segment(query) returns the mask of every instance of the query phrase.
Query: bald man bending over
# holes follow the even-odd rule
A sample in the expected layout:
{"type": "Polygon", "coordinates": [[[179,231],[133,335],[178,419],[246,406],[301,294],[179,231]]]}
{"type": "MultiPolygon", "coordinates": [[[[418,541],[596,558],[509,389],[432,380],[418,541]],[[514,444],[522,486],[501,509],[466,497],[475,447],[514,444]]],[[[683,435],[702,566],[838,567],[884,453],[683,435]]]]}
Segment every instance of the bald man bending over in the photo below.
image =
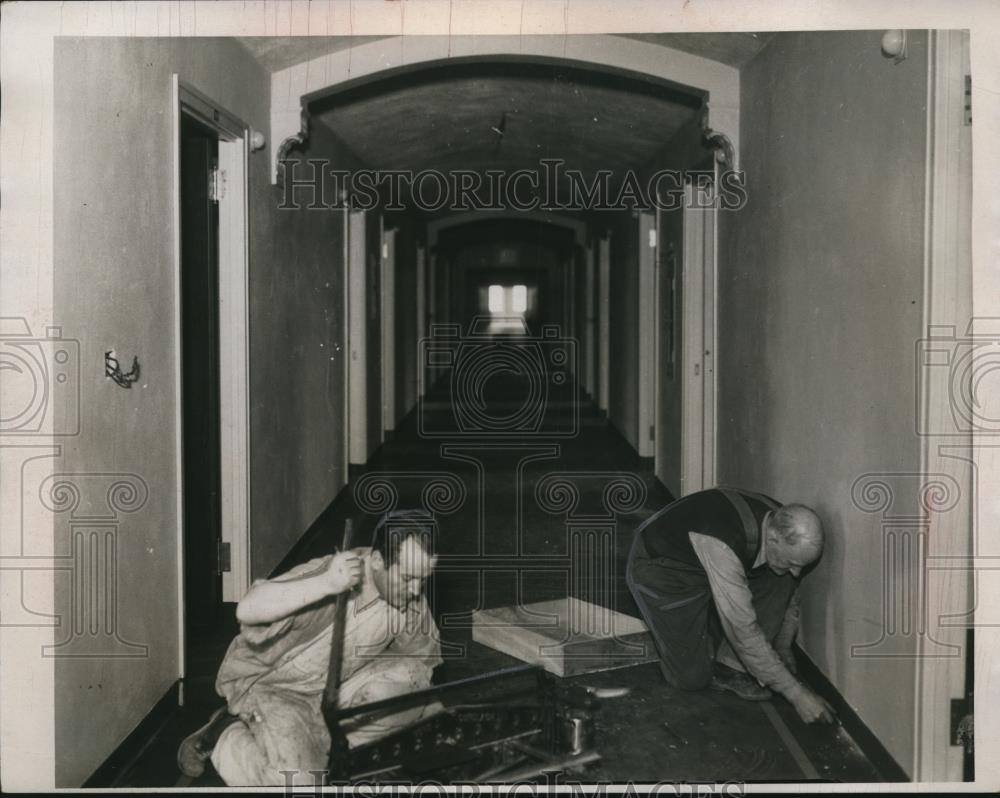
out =
{"type": "Polygon", "coordinates": [[[662,673],[668,682],[682,689],[728,691],[750,701],[768,700],[774,691],[784,695],[805,722],[832,722],[834,715],[830,705],[798,680],[791,647],[797,633],[799,612],[798,590],[802,569],[819,559],[824,545],[821,521],[811,509],[799,504],[780,505],[769,497],[747,491],[720,487],[688,495],[659,510],[637,529],[628,560],[626,579],[658,649],[662,673]]]}

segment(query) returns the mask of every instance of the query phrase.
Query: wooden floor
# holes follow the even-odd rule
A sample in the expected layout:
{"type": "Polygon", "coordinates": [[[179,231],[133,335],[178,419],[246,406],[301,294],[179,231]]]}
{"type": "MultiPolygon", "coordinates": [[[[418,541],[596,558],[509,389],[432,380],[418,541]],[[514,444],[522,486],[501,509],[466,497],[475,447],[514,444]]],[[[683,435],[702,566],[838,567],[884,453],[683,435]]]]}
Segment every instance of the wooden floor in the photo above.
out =
{"type": "MultiPolygon", "coordinates": [[[[454,507],[439,513],[439,552],[462,556],[465,570],[441,568],[427,589],[446,645],[446,662],[435,673],[437,683],[518,663],[511,657],[476,643],[471,638],[471,615],[476,609],[547,600],[574,594],[630,615],[639,615],[624,583],[624,563],[635,526],[671,498],[652,474],[651,462],[642,460],[589,402],[580,402],[576,437],[558,440],[522,434],[516,440],[463,438],[448,444],[421,435],[415,413],[376,454],[362,477],[326,512],[295,551],[296,562],[331,552],[341,537],[344,519],[351,516],[364,536],[375,521],[373,491],[363,492],[380,473],[399,490],[398,507],[418,506],[434,492],[435,475],[450,474],[461,483],[465,498],[454,507]],[[612,543],[606,575],[579,580],[563,567],[572,536],[585,528],[580,516],[612,543]],[[553,485],[560,481],[574,485],[578,496],[575,514],[568,519],[553,485]],[[628,511],[595,522],[610,501],[605,486],[615,478],[625,486],[611,503],[628,511]],[[552,565],[549,570],[503,567],[517,562],[552,565]],[[476,573],[476,557],[490,564],[476,573]]],[[[654,662],[571,678],[591,686],[631,688],[627,697],[603,700],[597,724],[601,762],[588,772],[586,781],[695,782],[879,781],[879,774],[841,727],[806,727],[784,700],[750,704],[728,694],[683,692],[667,686],[654,662]]],[[[220,701],[214,694],[214,675],[235,630],[230,606],[226,623],[195,645],[195,662],[185,688],[185,704],[165,720],[138,755],[121,769],[111,787],[223,786],[211,769],[193,784],[176,770],[175,751],[182,737],[203,723],[220,701]]],[[[564,422],[573,411],[572,395],[552,398],[553,426],[564,422]]],[[[451,413],[448,397],[441,394],[425,407],[426,413],[451,413]]],[[[439,485],[436,502],[448,506],[447,490],[439,485]]]]}

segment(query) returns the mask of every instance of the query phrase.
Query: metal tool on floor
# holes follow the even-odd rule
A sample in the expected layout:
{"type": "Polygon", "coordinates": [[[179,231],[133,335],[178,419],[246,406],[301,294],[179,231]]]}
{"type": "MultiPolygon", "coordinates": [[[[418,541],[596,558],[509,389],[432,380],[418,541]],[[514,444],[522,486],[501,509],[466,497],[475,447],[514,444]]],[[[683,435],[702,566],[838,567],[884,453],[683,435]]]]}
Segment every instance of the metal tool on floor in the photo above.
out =
{"type": "Polygon", "coordinates": [[[372,703],[340,710],[329,717],[331,723],[362,715],[390,715],[415,706],[440,702],[444,709],[407,728],[348,751],[340,762],[332,762],[327,783],[340,784],[362,781],[419,780],[508,783],[526,781],[554,772],[574,773],[601,759],[593,744],[595,718],[600,701],[586,687],[565,684],[538,666],[525,666],[484,674],[372,703]]]}

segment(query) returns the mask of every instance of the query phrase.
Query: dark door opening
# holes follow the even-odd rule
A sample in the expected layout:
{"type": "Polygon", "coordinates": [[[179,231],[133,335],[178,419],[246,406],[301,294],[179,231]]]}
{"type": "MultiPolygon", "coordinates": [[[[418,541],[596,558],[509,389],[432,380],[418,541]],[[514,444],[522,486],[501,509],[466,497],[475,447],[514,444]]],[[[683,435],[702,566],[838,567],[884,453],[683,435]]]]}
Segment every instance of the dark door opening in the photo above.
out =
{"type": "Polygon", "coordinates": [[[218,164],[218,133],[184,113],[181,117],[180,162],[182,398],[184,561],[185,645],[188,664],[195,644],[209,634],[219,621],[222,595],[218,556],[221,533],[221,473],[219,359],[219,210],[210,190],[211,178],[218,164]]]}

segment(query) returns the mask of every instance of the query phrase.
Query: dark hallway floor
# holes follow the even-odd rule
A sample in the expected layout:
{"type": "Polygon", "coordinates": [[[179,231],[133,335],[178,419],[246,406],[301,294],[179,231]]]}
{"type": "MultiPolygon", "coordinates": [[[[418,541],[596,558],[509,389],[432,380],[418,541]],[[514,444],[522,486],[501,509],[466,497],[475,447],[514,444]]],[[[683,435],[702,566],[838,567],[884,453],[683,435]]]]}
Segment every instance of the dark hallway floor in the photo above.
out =
{"type": "MultiPolygon", "coordinates": [[[[561,440],[521,437],[517,440],[431,439],[422,436],[414,413],[376,454],[365,471],[319,521],[294,554],[297,562],[328,553],[339,543],[345,517],[357,519],[360,546],[392,491],[397,491],[399,508],[429,503],[439,516],[438,551],[446,555],[428,589],[446,647],[445,662],[434,675],[438,683],[519,663],[513,658],[472,641],[470,619],[472,609],[577,595],[627,614],[638,615],[624,582],[624,562],[635,526],[671,498],[642,459],[587,401],[578,419],[579,435],[561,440]],[[608,578],[570,579],[567,567],[572,528],[609,528],[612,541],[608,578]],[[577,505],[567,507],[564,498],[578,496],[577,505]]],[[[626,697],[603,700],[598,722],[599,764],[587,771],[584,781],[685,782],[879,781],[879,775],[842,727],[806,727],[783,699],[754,705],[727,694],[682,692],[665,684],[655,663],[573,677],[588,686],[632,688],[626,697]]],[[[172,714],[112,785],[137,787],[222,786],[211,770],[192,784],[177,771],[174,758],[179,739],[201,724],[218,704],[213,688],[214,674],[236,627],[231,622],[197,647],[192,672],[187,681],[185,706],[172,714]]],[[[425,414],[451,412],[444,396],[424,406],[425,414]]],[[[571,412],[569,396],[552,402],[552,413],[571,412]]]]}

